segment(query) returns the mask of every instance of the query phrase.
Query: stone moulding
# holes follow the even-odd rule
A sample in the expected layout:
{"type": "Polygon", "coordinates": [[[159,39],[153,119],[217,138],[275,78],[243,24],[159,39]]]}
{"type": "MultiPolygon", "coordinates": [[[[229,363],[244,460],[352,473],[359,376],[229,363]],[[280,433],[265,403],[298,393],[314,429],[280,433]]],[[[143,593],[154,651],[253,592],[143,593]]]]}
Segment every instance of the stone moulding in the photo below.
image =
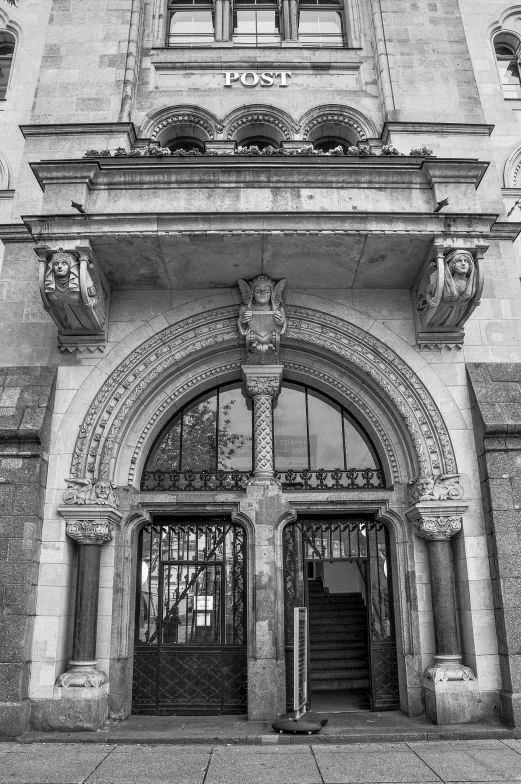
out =
{"type": "MultiPolygon", "coordinates": [[[[122,431],[137,407],[141,405],[160,379],[188,364],[190,357],[223,347],[238,346],[235,305],[199,314],[171,326],[146,341],[129,355],[110,375],[98,391],[80,427],[71,465],[71,477],[111,479],[122,431]]],[[[292,306],[288,308],[288,341],[297,346],[313,346],[356,368],[360,372],[369,376],[380,394],[389,400],[405,424],[415,453],[420,474],[456,473],[456,461],[446,426],[428,390],[408,365],[391,349],[372,335],[341,319],[311,309],[292,306]]]]}

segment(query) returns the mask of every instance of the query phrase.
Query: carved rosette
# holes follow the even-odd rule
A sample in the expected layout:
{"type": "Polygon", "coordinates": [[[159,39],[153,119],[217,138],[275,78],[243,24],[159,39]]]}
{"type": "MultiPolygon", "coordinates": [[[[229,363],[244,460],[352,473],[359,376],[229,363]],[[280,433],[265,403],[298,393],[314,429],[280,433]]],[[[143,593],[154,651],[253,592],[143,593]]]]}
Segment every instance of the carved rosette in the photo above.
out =
{"type": "Polygon", "coordinates": [[[71,248],[51,248],[47,246],[36,246],[35,251],[40,261],[39,283],[43,306],[58,327],[58,344],[61,351],[103,351],[105,346],[110,294],[110,287],[96,261],[91,247],[89,243],[71,248]]]}
{"type": "Polygon", "coordinates": [[[462,516],[433,516],[427,515],[425,516],[420,516],[412,525],[417,536],[429,540],[434,540],[443,541],[451,538],[462,529],[462,516]]]}
{"type": "Polygon", "coordinates": [[[272,413],[273,399],[278,396],[283,372],[283,366],[254,365],[243,366],[243,376],[248,395],[253,398],[254,410],[254,484],[270,484],[275,483],[274,474],[273,440],[273,420],[272,413]]]}
{"type": "Polygon", "coordinates": [[[418,343],[421,349],[448,348],[460,348],[464,339],[464,325],[480,301],[483,285],[482,258],[488,246],[481,244],[470,245],[466,238],[457,237],[445,238],[435,238],[434,244],[412,288],[413,307],[418,343]]]}

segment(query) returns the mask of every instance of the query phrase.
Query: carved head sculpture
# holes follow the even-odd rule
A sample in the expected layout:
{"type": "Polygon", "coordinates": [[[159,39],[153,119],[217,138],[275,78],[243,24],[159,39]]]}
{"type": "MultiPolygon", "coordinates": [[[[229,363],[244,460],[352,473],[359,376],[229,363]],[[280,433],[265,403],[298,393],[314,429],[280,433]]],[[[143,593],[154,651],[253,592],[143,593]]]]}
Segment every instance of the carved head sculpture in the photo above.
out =
{"type": "Polygon", "coordinates": [[[471,253],[465,250],[458,250],[451,253],[446,257],[445,262],[452,276],[453,275],[466,275],[468,278],[474,269],[474,260],[471,253]]]}
{"type": "Polygon", "coordinates": [[[72,291],[80,291],[79,274],[79,261],[76,254],[60,248],[53,253],[51,258],[47,263],[45,275],[45,293],[54,293],[57,287],[62,290],[66,288],[72,291]]]}
{"type": "Polygon", "coordinates": [[[262,306],[269,304],[272,304],[273,286],[273,282],[265,276],[261,275],[254,279],[251,285],[253,302],[262,306]]]}
{"type": "Polygon", "coordinates": [[[111,484],[107,481],[101,480],[97,482],[94,488],[96,499],[108,499],[111,491],[111,484]]]}

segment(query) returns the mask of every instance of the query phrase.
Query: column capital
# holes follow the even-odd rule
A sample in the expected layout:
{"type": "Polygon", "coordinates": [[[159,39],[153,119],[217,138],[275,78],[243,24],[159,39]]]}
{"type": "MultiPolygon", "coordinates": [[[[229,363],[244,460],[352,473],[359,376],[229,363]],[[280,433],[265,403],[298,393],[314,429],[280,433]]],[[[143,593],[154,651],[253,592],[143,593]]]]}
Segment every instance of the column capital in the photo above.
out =
{"type": "Polygon", "coordinates": [[[85,505],[81,506],[73,505],[68,505],[57,508],[59,512],[66,520],[66,534],[81,545],[102,545],[112,539],[112,531],[122,518],[122,514],[115,509],[107,506],[85,505]]]}
{"type": "Polygon", "coordinates": [[[468,506],[459,504],[446,504],[429,501],[417,504],[406,511],[407,518],[412,522],[414,531],[418,537],[431,541],[447,541],[462,530],[463,520],[462,514],[467,510],[468,506]]]}
{"type": "Polygon", "coordinates": [[[253,398],[261,395],[275,398],[279,395],[281,382],[283,374],[283,365],[244,365],[242,368],[243,377],[248,395],[253,398]]]}

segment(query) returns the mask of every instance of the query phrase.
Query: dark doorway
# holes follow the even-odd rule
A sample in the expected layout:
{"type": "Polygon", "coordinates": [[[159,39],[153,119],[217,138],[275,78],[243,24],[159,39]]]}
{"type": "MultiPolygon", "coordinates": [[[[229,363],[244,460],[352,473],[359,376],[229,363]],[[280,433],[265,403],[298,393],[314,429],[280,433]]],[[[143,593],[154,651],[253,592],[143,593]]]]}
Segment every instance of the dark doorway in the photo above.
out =
{"type": "Polygon", "coordinates": [[[389,533],[385,526],[372,520],[334,517],[306,519],[287,526],[284,531],[285,611],[287,690],[288,710],[293,708],[293,608],[307,605],[309,622],[309,658],[310,708],[326,712],[369,709],[374,710],[393,710],[399,707],[396,648],[393,606],[389,533]]]}
{"type": "Polygon", "coordinates": [[[148,525],[140,532],[138,544],[138,564],[133,689],[133,713],[163,715],[234,714],[246,712],[247,703],[245,533],[242,527],[225,521],[211,521],[199,519],[174,523],[168,522],[148,525]]]}

